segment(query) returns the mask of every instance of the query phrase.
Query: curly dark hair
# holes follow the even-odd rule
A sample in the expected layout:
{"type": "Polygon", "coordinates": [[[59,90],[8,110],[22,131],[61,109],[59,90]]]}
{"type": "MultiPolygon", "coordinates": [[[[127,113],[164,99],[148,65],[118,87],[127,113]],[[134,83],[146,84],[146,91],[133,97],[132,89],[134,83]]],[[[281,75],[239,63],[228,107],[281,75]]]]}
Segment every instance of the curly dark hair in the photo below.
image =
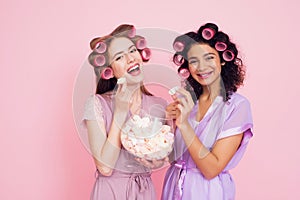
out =
{"type": "MultiPolygon", "coordinates": [[[[238,51],[236,45],[230,40],[228,35],[223,32],[218,30],[218,25],[211,23],[207,23],[200,27],[197,32],[189,32],[185,34],[179,36],[175,39],[173,45],[177,42],[184,44],[183,50],[179,52],[177,51],[173,57],[174,64],[178,63],[178,60],[183,59],[183,62],[179,68],[178,72],[184,68],[189,69],[188,67],[187,54],[193,44],[197,44],[198,43],[202,44],[206,44],[215,49],[216,42],[221,42],[226,44],[227,48],[225,49],[232,52],[234,57],[229,61],[223,59],[224,51],[217,51],[219,55],[221,63],[225,63],[221,69],[221,75],[224,86],[220,92],[224,98],[224,101],[228,101],[231,94],[237,91],[237,90],[243,83],[245,75],[245,69],[242,61],[238,56],[238,51]],[[214,32],[213,38],[203,38],[203,30],[208,28],[214,32]]],[[[186,89],[190,91],[191,93],[195,93],[197,100],[202,93],[202,86],[190,75],[187,79],[187,85],[186,89]]]]}

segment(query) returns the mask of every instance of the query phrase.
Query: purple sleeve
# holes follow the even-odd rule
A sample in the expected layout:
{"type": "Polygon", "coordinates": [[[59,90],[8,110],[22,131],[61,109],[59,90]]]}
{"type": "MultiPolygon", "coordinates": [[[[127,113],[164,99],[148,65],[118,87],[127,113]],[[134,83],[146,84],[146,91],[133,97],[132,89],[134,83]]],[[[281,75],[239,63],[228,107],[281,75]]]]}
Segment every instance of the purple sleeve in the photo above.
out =
{"type": "Polygon", "coordinates": [[[250,134],[252,137],[252,132],[253,124],[251,110],[249,101],[246,99],[242,99],[241,101],[237,102],[231,102],[235,104],[233,104],[233,109],[231,109],[226,120],[222,129],[221,133],[218,135],[217,140],[220,139],[230,136],[242,133],[246,134],[250,134]]]}
{"type": "Polygon", "coordinates": [[[221,139],[226,137],[235,135],[240,133],[244,133],[243,138],[239,147],[237,151],[231,160],[225,168],[225,170],[229,170],[236,166],[239,162],[243,156],[246,150],[249,141],[253,135],[252,128],[253,130],[253,124],[251,111],[250,104],[247,99],[241,99],[243,100],[235,104],[233,109],[225,122],[221,133],[219,134],[217,139],[221,139]]]}

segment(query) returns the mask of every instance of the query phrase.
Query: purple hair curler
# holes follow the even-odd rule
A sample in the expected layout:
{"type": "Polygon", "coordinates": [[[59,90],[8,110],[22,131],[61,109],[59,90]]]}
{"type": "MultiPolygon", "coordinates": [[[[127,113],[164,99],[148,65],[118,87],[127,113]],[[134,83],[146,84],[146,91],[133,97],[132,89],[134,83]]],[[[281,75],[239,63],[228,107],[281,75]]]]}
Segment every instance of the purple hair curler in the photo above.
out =
{"type": "Polygon", "coordinates": [[[209,28],[204,28],[206,29],[203,29],[202,33],[202,37],[207,40],[209,40],[215,35],[215,31],[213,29],[209,28]]]}
{"type": "Polygon", "coordinates": [[[184,47],[184,44],[182,42],[176,41],[173,45],[173,49],[178,52],[179,52],[183,51],[184,47]]]}
{"type": "Polygon", "coordinates": [[[131,27],[133,28],[130,30],[129,29],[128,36],[130,38],[131,38],[135,37],[136,33],[136,31],[135,27],[131,27]]]}
{"type": "Polygon", "coordinates": [[[215,47],[216,50],[218,51],[222,51],[226,50],[227,46],[227,44],[223,42],[216,42],[215,47]]]}
{"type": "Polygon", "coordinates": [[[184,68],[179,71],[179,76],[183,79],[187,79],[190,75],[190,73],[188,69],[184,68]]]}
{"type": "Polygon", "coordinates": [[[138,49],[140,50],[146,48],[146,44],[147,44],[145,39],[143,38],[139,39],[136,43],[137,50],[138,49]]]}
{"type": "Polygon", "coordinates": [[[113,74],[113,70],[111,68],[107,67],[104,69],[103,70],[101,74],[101,78],[107,80],[114,77],[113,74]]]}
{"type": "Polygon", "coordinates": [[[141,53],[141,55],[144,61],[145,60],[149,60],[151,56],[151,50],[148,48],[144,48],[141,53]]]}
{"type": "Polygon", "coordinates": [[[234,58],[234,54],[231,50],[227,50],[225,51],[224,51],[222,55],[224,60],[227,61],[232,61],[234,58]]]}
{"type": "Polygon", "coordinates": [[[107,45],[103,42],[98,42],[95,46],[94,50],[98,53],[104,53],[106,51],[107,47],[107,45]]]}
{"type": "Polygon", "coordinates": [[[94,65],[99,67],[104,65],[106,61],[105,56],[103,55],[96,55],[93,59],[93,63],[94,65]]]}
{"type": "Polygon", "coordinates": [[[181,55],[177,54],[174,58],[174,60],[173,60],[176,65],[179,66],[183,64],[184,63],[184,59],[181,55]]]}

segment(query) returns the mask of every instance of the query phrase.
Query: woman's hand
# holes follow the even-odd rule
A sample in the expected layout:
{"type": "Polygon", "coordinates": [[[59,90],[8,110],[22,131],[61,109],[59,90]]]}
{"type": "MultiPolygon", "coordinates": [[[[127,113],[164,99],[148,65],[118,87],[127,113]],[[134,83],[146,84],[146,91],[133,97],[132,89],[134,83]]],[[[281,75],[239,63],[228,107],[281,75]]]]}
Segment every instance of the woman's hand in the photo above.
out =
{"type": "Polygon", "coordinates": [[[114,114],[114,119],[119,125],[117,126],[122,127],[126,119],[126,117],[129,111],[129,104],[132,94],[127,88],[127,84],[125,80],[124,82],[118,84],[118,87],[115,95],[114,96],[114,106],[113,110],[114,114]]]}
{"type": "Polygon", "coordinates": [[[166,118],[169,120],[173,120],[177,118],[180,114],[180,112],[177,108],[178,102],[174,99],[175,97],[173,98],[175,101],[169,104],[166,108],[166,118]]]}
{"type": "Polygon", "coordinates": [[[173,97],[173,98],[177,104],[175,106],[178,111],[176,113],[176,126],[180,127],[179,128],[184,124],[188,123],[188,118],[191,111],[194,106],[194,103],[192,98],[189,92],[186,90],[182,88],[180,88],[176,91],[179,95],[175,97],[173,97]]]}
{"type": "Polygon", "coordinates": [[[144,166],[151,169],[156,169],[162,167],[164,164],[169,162],[169,158],[167,157],[164,158],[159,160],[155,160],[155,159],[150,161],[143,158],[136,158],[137,161],[144,166]]]}
{"type": "Polygon", "coordinates": [[[121,112],[125,112],[127,114],[129,110],[129,102],[132,94],[131,93],[128,89],[127,91],[127,85],[126,81],[118,84],[118,88],[114,97],[115,106],[114,104],[114,110],[123,113],[121,112]]]}

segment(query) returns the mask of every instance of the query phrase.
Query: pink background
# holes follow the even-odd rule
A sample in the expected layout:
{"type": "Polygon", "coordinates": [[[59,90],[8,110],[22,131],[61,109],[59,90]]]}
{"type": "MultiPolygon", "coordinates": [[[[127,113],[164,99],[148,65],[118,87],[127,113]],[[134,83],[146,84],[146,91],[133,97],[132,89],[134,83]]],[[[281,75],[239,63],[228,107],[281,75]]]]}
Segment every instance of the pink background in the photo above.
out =
{"type": "MultiPolygon", "coordinates": [[[[245,86],[239,91],[251,100],[255,125],[255,135],[250,144],[247,153],[237,168],[232,171],[237,187],[237,199],[249,200],[256,199],[300,199],[300,181],[298,140],[300,139],[298,126],[300,97],[299,70],[299,3],[295,0],[250,0],[246,2],[238,0],[216,1],[181,1],[177,4],[174,0],[145,2],[138,0],[127,2],[98,1],[55,0],[1,1],[0,5],[1,42],[0,63],[1,110],[0,169],[0,199],[28,199],[32,200],[73,199],[88,199],[94,180],[94,166],[91,158],[79,139],[73,119],[72,100],[74,85],[81,66],[89,52],[88,44],[91,38],[108,33],[120,23],[131,23],[139,27],[159,27],[181,32],[197,29],[201,24],[209,21],[218,23],[220,28],[231,35],[234,41],[238,43],[248,70],[245,86]]],[[[159,195],[161,190],[163,170],[154,173],[153,177],[159,195]]]]}

